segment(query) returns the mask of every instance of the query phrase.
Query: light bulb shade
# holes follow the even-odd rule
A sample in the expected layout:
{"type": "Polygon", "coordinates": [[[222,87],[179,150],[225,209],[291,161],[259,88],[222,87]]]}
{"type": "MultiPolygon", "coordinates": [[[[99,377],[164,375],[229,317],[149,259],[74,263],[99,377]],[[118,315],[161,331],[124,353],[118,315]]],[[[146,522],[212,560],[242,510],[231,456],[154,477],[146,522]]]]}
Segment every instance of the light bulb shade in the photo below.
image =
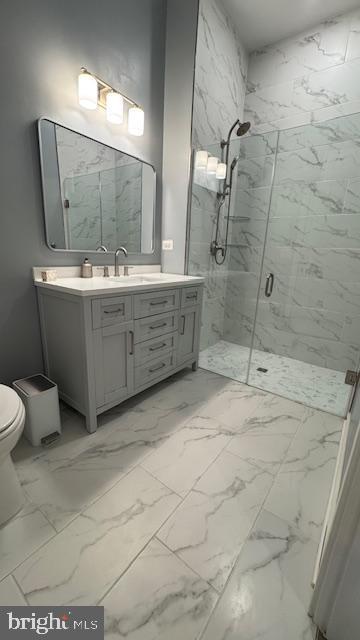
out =
{"type": "Polygon", "coordinates": [[[218,158],[213,156],[209,156],[207,163],[207,173],[211,175],[216,174],[217,168],[219,162],[218,158]]]}
{"type": "Polygon", "coordinates": [[[97,108],[98,100],[98,87],[96,79],[90,74],[86,72],[80,72],[78,79],[78,94],[79,104],[84,108],[93,110],[97,108]]]}
{"type": "Polygon", "coordinates": [[[208,156],[209,155],[207,151],[203,150],[199,150],[196,152],[195,161],[195,168],[200,169],[205,169],[207,168],[208,156]]]}
{"type": "Polygon", "coordinates": [[[226,177],[227,169],[227,165],[224,163],[219,163],[216,170],[216,178],[220,180],[224,180],[226,177]]]}
{"type": "Polygon", "coordinates": [[[122,124],[124,115],[124,101],[122,95],[116,92],[110,91],[106,96],[106,112],[107,120],[112,123],[117,124],[122,124]]]}
{"type": "Polygon", "coordinates": [[[141,108],[137,107],[131,107],[128,112],[128,132],[133,135],[138,136],[142,136],[144,132],[144,112],[141,108]]]}

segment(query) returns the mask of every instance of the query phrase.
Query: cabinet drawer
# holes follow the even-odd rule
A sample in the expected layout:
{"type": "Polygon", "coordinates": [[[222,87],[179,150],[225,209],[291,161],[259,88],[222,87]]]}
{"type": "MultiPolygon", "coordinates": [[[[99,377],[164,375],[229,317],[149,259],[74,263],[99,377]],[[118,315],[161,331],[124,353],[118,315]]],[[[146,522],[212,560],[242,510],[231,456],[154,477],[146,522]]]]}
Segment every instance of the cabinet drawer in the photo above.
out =
{"type": "Polygon", "coordinates": [[[139,366],[157,358],[162,357],[169,352],[177,348],[178,333],[174,333],[143,342],[135,345],[135,366],[139,366]]]}
{"type": "Polygon", "coordinates": [[[174,310],[179,308],[179,290],[167,290],[165,291],[155,291],[148,293],[138,294],[134,296],[134,318],[141,318],[162,313],[168,311],[174,310]]]}
{"type": "Polygon", "coordinates": [[[126,322],[132,319],[132,311],[131,296],[123,296],[119,297],[97,299],[92,301],[92,308],[93,328],[95,329],[126,322]]]}
{"type": "Polygon", "coordinates": [[[175,367],[176,363],[176,353],[174,351],[160,358],[155,359],[148,363],[135,368],[135,388],[141,387],[161,376],[162,376],[175,367]]]}
{"type": "Polygon", "coordinates": [[[164,314],[160,314],[155,317],[149,317],[135,320],[135,343],[141,342],[179,330],[178,329],[178,311],[164,314]]]}
{"type": "Polygon", "coordinates": [[[201,287],[186,287],[181,290],[181,308],[189,307],[197,304],[201,302],[201,287]]]}

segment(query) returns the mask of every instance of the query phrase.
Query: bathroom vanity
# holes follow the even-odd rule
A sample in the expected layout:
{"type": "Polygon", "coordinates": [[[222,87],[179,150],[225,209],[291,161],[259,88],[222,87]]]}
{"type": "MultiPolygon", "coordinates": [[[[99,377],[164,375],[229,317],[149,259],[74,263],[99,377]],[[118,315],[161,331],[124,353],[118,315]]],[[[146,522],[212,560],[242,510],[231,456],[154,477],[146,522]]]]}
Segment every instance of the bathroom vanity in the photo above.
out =
{"type": "Polygon", "coordinates": [[[87,429],[91,433],[97,430],[97,416],[119,403],[153,385],[185,367],[192,366],[195,370],[198,362],[201,307],[203,288],[203,278],[159,273],[105,278],[98,277],[83,279],[78,277],[60,278],[52,282],[43,282],[35,277],[38,296],[42,337],[46,374],[58,384],[61,398],[85,416],[87,429]]]}

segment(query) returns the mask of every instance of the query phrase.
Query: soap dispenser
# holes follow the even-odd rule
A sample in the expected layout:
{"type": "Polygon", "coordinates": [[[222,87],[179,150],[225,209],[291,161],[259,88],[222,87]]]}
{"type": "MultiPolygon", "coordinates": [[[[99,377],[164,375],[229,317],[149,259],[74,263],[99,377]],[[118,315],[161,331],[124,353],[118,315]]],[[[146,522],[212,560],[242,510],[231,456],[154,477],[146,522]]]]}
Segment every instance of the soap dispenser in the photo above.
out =
{"type": "Polygon", "coordinates": [[[81,277],[84,278],[89,278],[93,277],[93,269],[92,265],[88,259],[89,258],[85,258],[84,261],[81,266],[81,277]]]}

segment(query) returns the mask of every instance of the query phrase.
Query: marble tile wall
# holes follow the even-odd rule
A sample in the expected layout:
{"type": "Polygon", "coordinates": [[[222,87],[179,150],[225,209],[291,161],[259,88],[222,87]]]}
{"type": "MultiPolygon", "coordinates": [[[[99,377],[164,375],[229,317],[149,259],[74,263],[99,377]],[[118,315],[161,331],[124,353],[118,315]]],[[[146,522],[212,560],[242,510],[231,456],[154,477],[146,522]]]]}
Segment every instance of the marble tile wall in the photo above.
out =
{"type": "MultiPolygon", "coordinates": [[[[359,356],[360,314],[360,167],[359,162],[360,120],[359,113],[279,132],[273,186],[270,200],[268,182],[270,173],[264,163],[274,155],[251,158],[244,147],[239,169],[239,182],[236,196],[238,210],[245,219],[240,218],[237,232],[232,234],[232,243],[237,239],[238,245],[233,244],[231,251],[231,266],[226,307],[225,339],[250,347],[255,315],[257,286],[265,234],[266,205],[270,207],[266,247],[264,258],[264,274],[271,272],[275,274],[275,286],[270,300],[264,296],[265,277],[262,278],[255,332],[254,348],[300,360],[339,371],[356,368],[359,356]]],[[[261,138],[274,134],[264,134],[249,142],[249,147],[259,146],[261,138]]]]}
{"type": "Polygon", "coordinates": [[[360,56],[360,9],[333,18],[296,36],[265,47],[252,53],[249,60],[245,114],[260,131],[272,129],[284,129],[305,124],[315,120],[327,120],[336,116],[360,111],[360,78],[359,74],[360,56]]]}
{"type": "Polygon", "coordinates": [[[233,47],[238,37],[226,19],[220,4],[202,2],[200,15],[195,87],[193,140],[195,148],[206,148],[223,137],[243,102],[245,78],[247,82],[244,117],[252,122],[251,136],[241,140],[237,182],[230,222],[230,246],[225,266],[218,268],[209,254],[208,247],[214,233],[217,203],[215,194],[197,185],[193,189],[189,273],[200,273],[207,278],[203,317],[202,348],[209,347],[221,338],[245,346],[251,345],[268,212],[269,216],[268,240],[264,265],[266,271],[276,272],[276,283],[270,303],[264,296],[264,282],[261,283],[258,316],[255,332],[255,347],[339,371],[356,366],[359,353],[360,313],[360,243],[360,85],[359,81],[360,49],[360,10],[334,18],[306,32],[251,54],[248,63],[241,46],[237,65],[233,47]]]}
{"type": "Polygon", "coordinates": [[[359,353],[360,317],[359,313],[360,259],[360,89],[359,76],[360,54],[360,10],[330,20],[302,34],[250,54],[244,116],[251,121],[254,135],[243,144],[235,206],[240,220],[233,223],[231,265],[225,304],[226,312],[224,339],[250,347],[256,306],[257,278],[260,270],[266,218],[270,203],[270,186],[273,169],[274,173],[264,271],[276,273],[274,292],[270,303],[264,295],[264,281],[261,285],[254,348],[340,371],[356,367],[359,353]],[[274,168],[274,152],[278,142],[278,151],[274,168]]]}
{"type": "MultiPolygon", "coordinates": [[[[226,137],[230,127],[237,118],[242,117],[246,88],[247,54],[241,44],[240,39],[220,0],[201,0],[200,7],[195,74],[192,145],[196,149],[206,149],[219,157],[221,152],[219,143],[222,138],[226,137]]],[[[204,275],[206,280],[203,313],[203,324],[201,336],[201,347],[205,348],[217,342],[223,336],[225,299],[228,264],[228,260],[222,267],[216,264],[209,251],[211,241],[214,237],[218,202],[214,191],[194,183],[191,204],[191,221],[189,251],[189,274],[204,275]]],[[[224,216],[223,216],[221,233],[224,234],[224,216]]]]}

